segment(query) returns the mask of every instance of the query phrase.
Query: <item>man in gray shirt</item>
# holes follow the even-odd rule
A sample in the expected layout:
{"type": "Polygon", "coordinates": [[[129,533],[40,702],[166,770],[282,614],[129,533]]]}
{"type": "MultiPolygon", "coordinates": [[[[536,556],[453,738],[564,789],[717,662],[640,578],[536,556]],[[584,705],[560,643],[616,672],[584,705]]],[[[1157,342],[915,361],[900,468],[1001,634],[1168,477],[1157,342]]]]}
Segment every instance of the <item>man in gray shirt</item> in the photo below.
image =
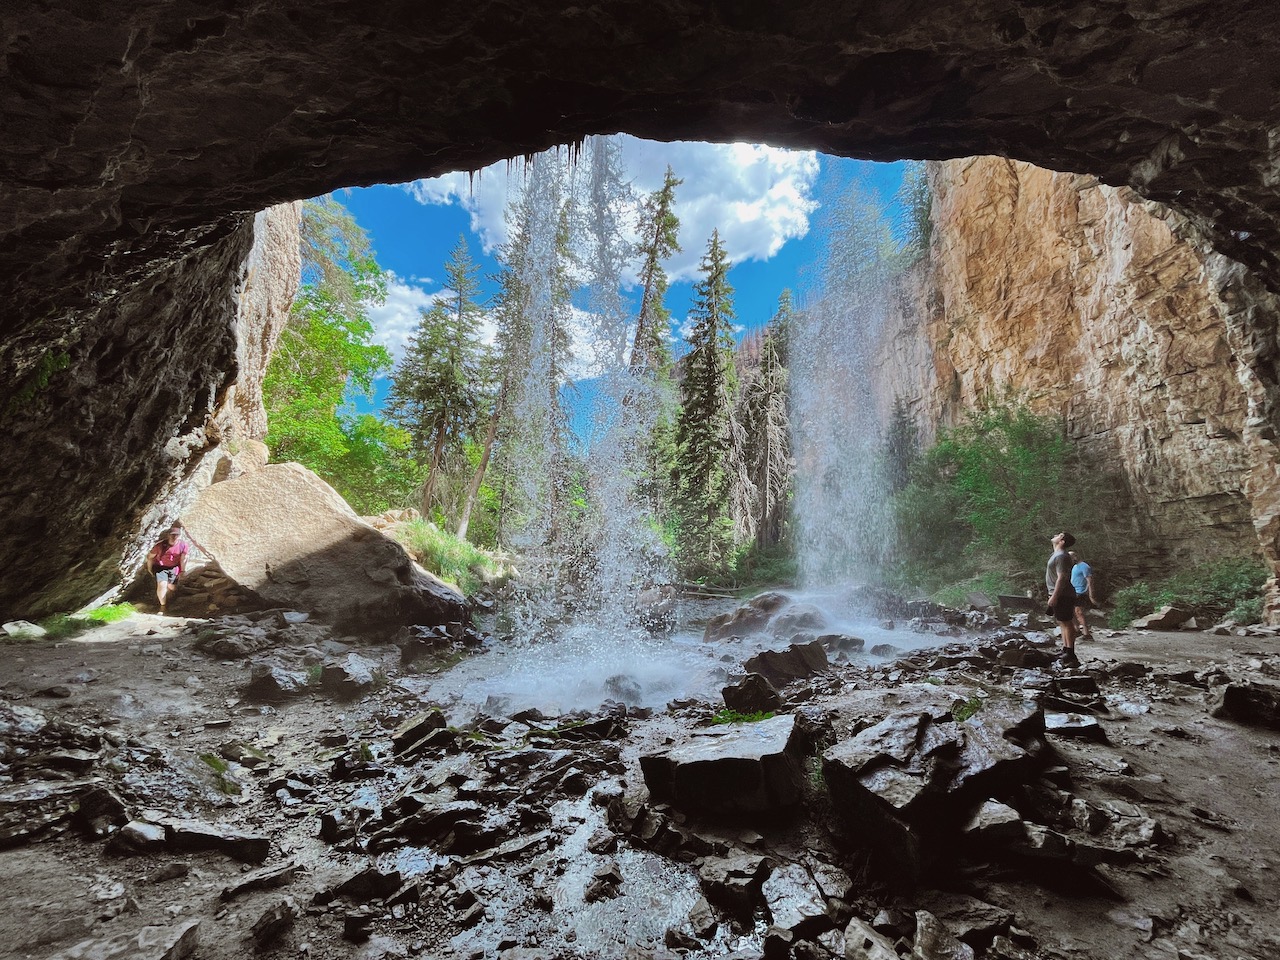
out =
{"type": "Polygon", "coordinates": [[[1054,550],[1046,566],[1046,586],[1049,593],[1048,614],[1058,621],[1063,640],[1062,665],[1069,667],[1079,666],[1075,650],[1075,610],[1076,594],[1071,582],[1072,563],[1068,550],[1075,543],[1075,539],[1070,533],[1063,531],[1050,538],[1054,550]]]}

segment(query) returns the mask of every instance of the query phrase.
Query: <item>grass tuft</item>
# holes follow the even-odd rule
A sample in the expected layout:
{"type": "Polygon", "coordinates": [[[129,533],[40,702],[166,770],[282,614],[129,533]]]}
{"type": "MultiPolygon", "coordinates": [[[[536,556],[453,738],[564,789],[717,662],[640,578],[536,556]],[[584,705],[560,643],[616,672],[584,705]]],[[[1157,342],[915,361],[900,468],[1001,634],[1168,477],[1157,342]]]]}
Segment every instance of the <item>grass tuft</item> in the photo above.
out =
{"type": "Polygon", "coordinates": [[[715,725],[746,723],[751,723],[769,719],[775,716],[774,712],[768,711],[761,711],[749,713],[744,713],[726,708],[716,713],[710,722],[715,725]]]}
{"type": "Polygon", "coordinates": [[[390,531],[395,538],[417,562],[443,580],[454,585],[465,595],[470,595],[503,576],[504,568],[500,559],[464,540],[442,530],[432,523],[419,519],[399,524],[390,531]]]}

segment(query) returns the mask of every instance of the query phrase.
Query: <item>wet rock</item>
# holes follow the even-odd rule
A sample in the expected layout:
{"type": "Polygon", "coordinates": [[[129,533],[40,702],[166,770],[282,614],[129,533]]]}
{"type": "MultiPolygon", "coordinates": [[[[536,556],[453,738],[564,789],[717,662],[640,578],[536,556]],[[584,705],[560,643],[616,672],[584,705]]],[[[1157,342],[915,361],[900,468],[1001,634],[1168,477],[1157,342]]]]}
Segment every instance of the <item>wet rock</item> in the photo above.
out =
{"type": "Polygon", "coordinates": [[[360,820],[354,813],[343,808],[335,808],[321,814],[320,830],[319,835],[326,843],[334,844],[354,838],[358,831],[360,820]]]}
{"type": "Polygon", "coordinates": [[[863,920],[854,917],[845,929],[845,957],[849,960],[898,960],[898,955],[891,940],[875,930],[863,920]]]}
{"type": "Polygon", "coordinates": [[[1213,716],[1280,731],[1280,684],[1256,680],[1248,680],[1229,683],[1219,689],[1211,711],[1213,716]]]}
{"type": "Polygon", "coordinates": [[[761,899],[761,886],[769,871],[769,860],[764,856],[739,853],[729,857],[705,857],[697,868],[703,892],[707,900],[741,919],[749,919],[761,899]]]}
{"type": "Polygon", "coordinates": [[[743,680],[723,688],[722,694],[726,707],[741,714],[747,714],[775,712],[781,709],[783,701],[778,692],[766,678],[758,673],[749,673],[743,680]]]}
{"type": "Polygon", "coordinates": [[[693,951],[705,949],[705,942],[714,937],[718,924],[717,917],[706,900],[700,897],[690,909],[687,915],[678,926],[668,929],[664,937],[665,945],[671,948],[693,951]]]}
{"type": "Polygon", "coordinates": [[[783,651],[764,651],[748,659],[743,666],[747,673],[758,673],[776,687],[781,687],[797,679],[803,679],[830,668],[825,650],[820,643],[814,641],[806,644],[792,644],[783,651]]]}
{"type": "Polygon", "coordinates": [[[255,871],[242,877],[238,882],[223,888],[220,897],[222,901],[230,901],[246,893],[262,890],[272,889],[289,884],[304,871],[299,864],[290,862],[285,864],[255,871]]]}
{"type": "Polygon", "coordinates": [[[799,801],[804,741],[792,716],[783,715],[753,723],[726,725],[701,733],[661,753],[642,755],[639,762],[647,785],[655,801],[670,803],[683,810],[713,813],[759,813],[787,808],[799,801]]]}
{"type": "Polygon", "coordinates": [[[765,593],[754,598],[746,604],[731,613],[717,616],[710,620],[704,632],[704,642],[718,642],[733,636],[747,636],[764,630],[773,614],[790,603],[790,599],[781,593],[765,593]]]}
{"type": "Polygon", "coordinates": [[[417,714],[399,725],[392,733],[393,746],[396,753],[404,753],[420,741],[436,730],[445,728],[447,723],[443,713],[438,709],[431,709],[417,714]]]}
{"type": "Polygon", "coordinates": [[[873,656],[884,658],[891,658],[896,656],[901,653],[901,649],[892,644],[886,643],[881,643],[871,647],[869,653],[873,656]]]}
{"type": "Polygon", "coordinates": [[[865,646],[865,639],[845,634],[827,633],[815,638],[817,642],[823,645],[828,651],[835,652],[857,653],[862,652],[865,646]]]}
{"type": "Polygon", "coordinates": [[[200,943],[200,920],[191,920],[175,926],[148,926],[133,934],[124,934],[109,940],[86,940],[52,956],[49,960],[136,960],[182,960],[195,955],[200,943]]]}
{"type": "Polygon", "coordinates": [[[771,625],[771,630],[777,637],[787,637],[799,631],[823,631],[827,625],[827,616],[821,609],[813,605],[800,603],[793,605],[775,617],[771,625]]]}
{"type": "Polygon", "coordinates": [[[41,781],[0,787],[0,849],[23,844],[67,819],[76,811],[78,797],[94,782],[46,782],[41,781]]]}
{"type": "Polygon", "coordinates": [[[150,852],[160,849],[165,845],[166,837],[165,828],[161,825],[139,820],[134,820],[127,823],[113,835],[107,847],[107,852],[116,855],[129,855],[150,852]]]}
{"type": "Polygon", "coordinates": [[[227,760],[241,765],[249,769],[253,769],[269,762],[270,758],[265,752],[241,741],[231,741],[219,748],[219,756],[227,760]]]}
{"type": "Polygon", "coordinates": [[[306,673],[290,670],[276,662],[258,662],[251,666],[250,682],[244,691],[245,700],[262,703],[277,703],[302,694],[308,689],[309,679],[306,673]]]}
{"type": "Polygon", "coordinates": [[[918,910],[916,914],[916,930],[913,948],[913,958],[920,960],[974,960],[975,954],[973,948],[956,937],[944,924],[928,911],[918,910]]]}
{"type": "Polygon", "coordinates": [[[36,695],[53,699],[65,699],[72,697],[72,690],[66,685],[59,684],[37,691],[36,695]]]}
{"type": "Polygon", "coordinates": [[[1095,717],[1076,713],[1046,713],[1044,721],[1046,734],[1061,737],[1086,740],[1098,743],[1108,743],[1105,730],[1095,717]]]}
{"type": "Polygon", "coordinates": [[[383,871],[373,866],[353,875],[332,890],[332,896],[362,903],[374,900],[382,900],[397,892],[401,887],[403,879],[399,870],[383,871]]]}
{"type": "Polygon", "coordinates": [[[291,898],[284,898],[266,909],[253,924],[249,932],[258,947],[263,948],[271,946],[292,928],[300,911],[295,901],[291,898]]]}
{"type": "Polygon", "coordinates": [[[371,927],[375,917],[373,912],[365,908],[347,912],[343,916],[343,939],[353,943],[363,943],[369,939],[371,927]]]}
{"type": "Polygon", "coordinates": [[[358,697],[372,690],[375,686],[381,673],[379,665],[373,661],[351,652],[340,660],[327,662],[322,666],[320,682],[323,689],[335,696],[348,699],[358,697]]]}
{"type": "Polygon", "coordinates": [[[1012,807],[994,800],[986,800],[962,829],[967,836],[985,844],[990,843],[1000,844],[1016,842],[1025,838],[1025,830],[1021,816],[1012,807]]]}
{"type": "Polygon", "coordinates": [[[79,796],[73,821],[78,828],[93,838],[105,837],[115,829],[128,823],[130,819],[125,803],[113,790],[105,786],[96,786],[90,788],[79,796]]]}
{"type": "Polygon", "coordinates": [[[608,861],[596,868],[591,879],[587,884],[583,894],[584,902],[592,903],[617,897],[624,880],[616,862],[608,861]]]}
{"type": "Polygon", "coordinates": [[[1014,918],[1011,912],[976,898],[962,894],[937,891],[931,891],[921,899],[920,906],[940,922],[960,940],[974,948],[985,948],[997,936],[1008,932],[1014,918]]]}
{"type": "Polygon", "coordinates": [[[270,851],[270,841],[268,837],[188,819],[167,819],[160,821],[165,830],[167,844],[175,850],[190,851],[218,851],[244,863],[259,863],[266,859],[270,851]]]}
{"type": "Polygon", "coordinates": [[[835,924],[828,914],[826,899],[807,869],[799,863],[790,863],[775,869],[762,884],[761,893],[773,925],[791,931],[797,939],[809,939],[835,924]]]}
{"type": "Polygon", "coordinates": [[[609,677],[605,680],[604,685],[606,691],[610,697],[622,703],[629,704],[639,704],[643,697],[643,689],[639,681],[633,677],[622,674],[617,674],[609,677]]]}

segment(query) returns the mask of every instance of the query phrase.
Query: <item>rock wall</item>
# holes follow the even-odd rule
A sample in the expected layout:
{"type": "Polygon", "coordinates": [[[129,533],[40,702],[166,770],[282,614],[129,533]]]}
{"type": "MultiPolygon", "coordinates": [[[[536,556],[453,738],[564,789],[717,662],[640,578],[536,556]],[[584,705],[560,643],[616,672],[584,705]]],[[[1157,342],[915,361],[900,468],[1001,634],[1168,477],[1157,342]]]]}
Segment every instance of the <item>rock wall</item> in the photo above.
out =
{"type": "Polygon", "coordinates": [[[981,157],[930,164],[934,229],[930,255],[907,284],[905,303],[881,338],[879,401],[886,412],[897,395],[908,399],[925,431],[957,421],[987,394],[1011,387],[1039,411],[1063,414],[1069,437],[1123,473],[1130,503],[1117,503],[1118,538],[1137,538],[1128,554],[1136,568],[1167,553],[1176,559],[1261,551],[1275,562],[1275,450],[1264,426],[1274,393],[1266,373],[1278,311],[1273,297],[1251,284],[1234,264],[1179,237],[1186,225],[1172,212],[1088,177],[1056,173],[1002,158],[981,157]]]}

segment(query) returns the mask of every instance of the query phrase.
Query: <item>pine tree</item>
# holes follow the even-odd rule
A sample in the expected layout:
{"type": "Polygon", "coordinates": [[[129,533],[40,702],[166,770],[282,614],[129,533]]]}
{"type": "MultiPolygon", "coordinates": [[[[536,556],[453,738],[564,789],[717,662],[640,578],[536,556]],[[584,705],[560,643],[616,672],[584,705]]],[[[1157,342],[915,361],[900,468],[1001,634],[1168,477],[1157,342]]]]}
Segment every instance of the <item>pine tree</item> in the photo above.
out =
{"type": "MultiPolygon", "coordinates": [[[[752,534],[758,547],[772,546],[780,541],[789,498],[792,464],[790,448],[788,398],[788,370],[782,365],[779,332],[770,325],[766,329],[761,343],[759,365],[743,389],[740,407],[745,437],[745,474],[753,494],[752,534]]],[[[784,293],[784,299],[789,304],[788,294],[784,293]]]]}
{"type": "Polygon", "coordinates": [[[732,413],[737,384],[732,352],[733,291],[727,278],[729,264],[716,230],[699,267],[703,278],[694,286],[693,327],[688,337],[690,351],[683,361],[682,404],[676,427],[676,458],[673,477],[679,523],[679,551],[685,568],[696,573],[722,570],[730,561],[734,546],[733,521],[728,508],[731,491],[730,474],[733,454],[732,413]]]}
{"type": "Polygon", "coordinates": [[[669,283],[662,263],[681,250],[678,240],[679,220],[674,211],[675,188],[683,183],[668,165],[665,173],[663,187],[648,196],[643,206],[640,219],[638,251],[642,262],[639,276],[642,292],[632,351],[631,368],[636,372],[646,371],[669,377],[672,362],[668,338],[671,316],[664,303],[669,283]]]}
{"type": "Polygon", "coordinates": [[[431,517],[436,484],[448,458],[459,452],[476,424],[482,404],[480,377],[483,349],[479,336],[481,309],[476,299],[479,289],[476,266],[471,258],[465,238],[461,238],[445,267],[449,298],[422,311],[419,326],[395,372],[387,408],[389,418],[408,432],[428,469],[421,496],[423,517],[431,517]]]}

